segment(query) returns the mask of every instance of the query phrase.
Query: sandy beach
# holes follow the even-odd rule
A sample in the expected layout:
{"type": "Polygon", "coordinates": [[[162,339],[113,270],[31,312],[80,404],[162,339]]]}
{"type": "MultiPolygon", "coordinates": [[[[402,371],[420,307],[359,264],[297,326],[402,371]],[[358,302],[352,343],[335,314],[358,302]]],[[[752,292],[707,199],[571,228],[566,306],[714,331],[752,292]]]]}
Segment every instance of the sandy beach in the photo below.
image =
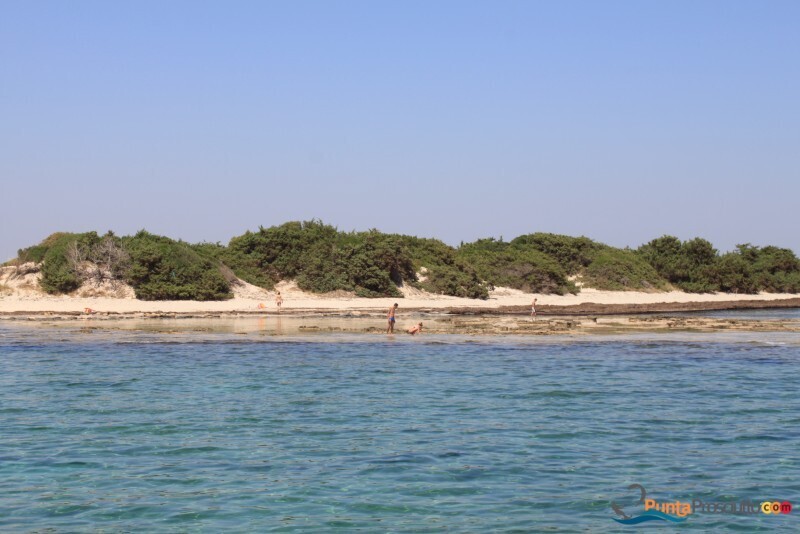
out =
{"type": "MultiPolygon", "coordinates": [[[[535,295],[508,288],[494,288],[487,300],[461,298],[433,294],[409,287],[401,288],[404,298],[360,298],[341,292],[320,295],[301,291],[293,281],[283,281],[275,288],[283,297],[282,314],[317,312],[339,314],[384,312],[397,301],[401,310],[459,313],[528,313],[534,297],[538,299],[537,312],[542,315],[627,313],[773,307],[800,307],[800,295],[764,293],[749,295],[721,293],[695,294],[678,291],[645,293],[641,292],[606,291],[584,288],[576,295],[535,295]]],[[[0,293],[0,315],[59,313],[64,314],[79,314],[88,309],[95,313],[126,314],[146,313],[185,314],[216,313],[220,314],[255,313],[278,314],[274,291],[268,291],[243,282],[234,285],[234,298],[223,301],[145,301],[135,298],[130,288],[97,288],[86,286],[70,296],[51,296],[38,289],[35,278],[10,280],[7,269],[0,277],[0,287],[6,288],[0,293]]]]}

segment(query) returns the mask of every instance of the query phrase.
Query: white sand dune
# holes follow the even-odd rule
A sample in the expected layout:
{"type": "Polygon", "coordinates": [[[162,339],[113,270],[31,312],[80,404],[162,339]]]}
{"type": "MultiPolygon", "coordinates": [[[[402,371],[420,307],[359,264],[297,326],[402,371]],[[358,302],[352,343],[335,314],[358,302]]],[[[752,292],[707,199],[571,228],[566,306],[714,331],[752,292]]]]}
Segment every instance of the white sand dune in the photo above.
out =
{"type": "MultiPolygon", "coordinates": [[[[397,301],[401,308],[429,309],[466,308],[494,309],[507,306],[530,306],[532,299],[536,296],[538,306],[556,305],[567,306],[585,303],[608,304],[638,304],[739,301],[744,300],[768,301],[798,298],[798,294],[781,294],[765,293],[750,295],[720,293],[706,294],[694,294],[677,291],[652,293],[638,292],[606,291],[584,288],[576,295],[535,295],[512,289],[499,287],[492,291],[488,300],[460,298],[433,294],[413,288],[401,288],[405,298],[361,298],[342,292],[326,295],[311,294],[300,290],[293,281],[283,281],[275,288],[282,293],[284,311],[322,310],[341,311],[378,311],[387,309],[397,301]]],[[[38,288],[38,274],[30,274],[20,277],[11,276],[9,267],[0,270],[0,313],[29,312],[37,313],[46,312],[62,313],[80,312],[87,308],[100,312],[128,313],[145,312],[188,313],[254,311],[261,309],[276,312],[275,291],[268,291],[243,282],[234,286],[235,298],[225,301],[143,301],[135,298],[131,289],[126,287],[108,288],[83,287],[72,296],[59,296],[47,295],[38,288]]]]}

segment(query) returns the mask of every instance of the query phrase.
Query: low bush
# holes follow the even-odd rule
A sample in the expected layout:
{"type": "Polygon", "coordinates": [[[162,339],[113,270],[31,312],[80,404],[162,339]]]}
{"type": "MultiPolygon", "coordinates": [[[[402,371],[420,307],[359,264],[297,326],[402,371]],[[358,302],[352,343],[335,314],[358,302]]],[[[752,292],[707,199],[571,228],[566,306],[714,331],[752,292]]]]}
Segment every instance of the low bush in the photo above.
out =
{"type": "Polygon", "coordinates": [[[660,275],[672,284],[687,292],[705,293],[719,290],[719,286],[715,280],[716,276],[715,271],[718,258],[717,252],[707,240],[699,238],[684,242],[673,236],[663,236],[641,246],[637,251],[643,259],[649,263],[656,271],[660,275]]]}
{"type": "Polygon", "coordinates": [[[633,251],[617,249],[608,247],[597,252],[592,260],[582,273],[582,279],[584,284],[590,287],[603,290],[623,291],[638,290],[664,290],[669,288],[669,284],[657,273],[653,267],[633,251]]]}
{"type": "Polygon", "coordinates": [[[577,293],[577,287],[568,279],[566,274],[556,260],[538,250],[529,243],[520,241],[508,243],[490,238],[459,246],[458,254],[465,262],[474,267],[480,277],[494,286],[504,286],[528,292],[555,294],[577,293]]]}
{"type": "Polygon", "coordinates": [[[454,248],[437,239],[421,238],[410,236],[396,236],[405,244],[412,259],[414,272],[425,272],[421,279],[414,277],[409,281],[412,285],[433,293],[468,298],[488,299],[489,289],[482,280],[474,266],[460,256],[454,248]]]}
{"type": "Polygon", "coordinates": [[[707,240],[698,238],[685,242],[671,236],[663,236],[639,248],[639,254],[669,281],[685,291],[692,292],[704,292],[721,291],[738,293],[777,292],[800,293],[800,261],[791,250],[773,246],[757,247],[748,244],[738,245],[735,251],[720,255],[707,240]]]}
{"type": "Polygon", "coordinates": [[[800,292],[800,261],[791,250],[772,246],[766,246],[758,250],[756,258],[753,264],[753,269],[759,290],[770,292],[780,292],[795,293],[800,292]]]}
{"type": "Polygon", "coordinates": [[[349,291],[363,297],[402,297],[397,285],[415,280],[414,269],[410,254],[401,237],[374,231],[345,233],[319,221],[313,220],[304,222],[291,222],[271,228],[260,228],[258,232],[248,232],[231,240],[225,252],[220,255],[223,262],[230,266],[239,277],[258,286],[270,289],[280,279],[295,279],[301,289],[314,292],[349,291]]]}
{"type": "Polygon", "coordinates": [[[599,251],[608,247],[585,237],[575,237],[546,233],[534,233],[517,237],[510,242],[512,246],[524,249],[532,249],[540,252],[553,259],[567,275],[574,275],[578,274],[593,261],[599,251]]]}
{"type": "Polygon", "coordinates": [[[611,247],[585,238],[542,233],[526,234],[507,242],[491,238],[461,245],[457,250],[439,240],[378,232],[342,232],[317,220],[302,222],[291,222],[234,237],[227,246],[211,243],[189,244],[141,231],[134,236],[119,238],[111,233],[101,236],[95,233],[54,233],[39,244],[19,251],[15,266],[30,262],[41,265],[41,288],[50,293],[70,293],[86,281],[123,281],[132,285],[138,298],[149,300],[174,299],[213,300],[231,298],[230,284],[238,278],[270,290],[282,279],[295,279],[301,289],[317,293],[342,290],[366,297],[403,297],[399,288],[406,284],[438,294],[485,299],[491,286],[505,286],[529,292],[565,294],[579,291],[570,278],[579,275],[586,286],[609,290],[664,290],[674,286],[688,292],[800,292],[800,261],[791,250],[772,246],[738,245],[737,250],[720,255],[708,241],[698,238],[684,242],[673,236],[661,236],[633,251],[611,247]]]}
{"type": "Polygon", "coordinates": [[[138,298],[144,300],[224,300],[232,297],[230,286],[220,270],[219,264],[199,254],[188,244],[152,234],[142,230],[132,237],[123,238],[123,244],[130,256],[131,265],[126,279],[134,289],[138,298]]]}
{"type": "Polygon", "coordinates": [[[77,289],[81,283],[78,273],[67,257],[68,247],[79,238],[81,234],[58,233],[51,236],[39,246],[45,250],[41,257],[43,262],[42,269],[41,287],[48,293],[54,294],[69,293],[77,289]]]}
{"type": "Polygon", "coordinates": [[[721,291],[733,293],[739,293],[752,294],[757,293],[759,289],[758,282],[754,274],[753,265],[743,254],[736,252],[730,252],[722,255],[718,260],[714,274],[714,283],[721,291]]]}

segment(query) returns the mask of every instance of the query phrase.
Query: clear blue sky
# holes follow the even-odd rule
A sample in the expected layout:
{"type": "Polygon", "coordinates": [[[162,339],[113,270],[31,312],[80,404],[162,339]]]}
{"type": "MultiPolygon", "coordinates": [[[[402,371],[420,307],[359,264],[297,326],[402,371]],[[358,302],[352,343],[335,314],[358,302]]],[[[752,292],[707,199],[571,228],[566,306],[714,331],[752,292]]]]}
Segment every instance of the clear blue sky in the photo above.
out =
{"type": "Polygon", "coordinates": [[[800,252],[797,216],[800,180],[800,1],[762,1],[342,2],[5,1],[0,4],[0,224],[0,258],[6,259],[55,231],[113,230],[123,235],[142,229],[190,241],[221,241],[262,226],[317,217],[344,230],[379,230],[440,238],[452,244],[489,236],[509,238],[536,231],[583,235],[612,245],[635,247],[663,234],[706,238],[723,251],[743,242],[779,245],[800,252]]]}

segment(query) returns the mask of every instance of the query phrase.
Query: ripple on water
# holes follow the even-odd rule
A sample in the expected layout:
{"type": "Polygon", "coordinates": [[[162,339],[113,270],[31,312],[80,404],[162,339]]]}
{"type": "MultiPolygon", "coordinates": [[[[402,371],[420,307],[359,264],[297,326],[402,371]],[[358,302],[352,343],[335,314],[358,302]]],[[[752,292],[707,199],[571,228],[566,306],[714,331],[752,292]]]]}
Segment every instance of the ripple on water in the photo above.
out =
{"type": "MultiPolygon", "coordinates": [[[[800,363],[796,340],[710,338],[610,339],[606,341],[435,340],[424,343],[347,342],[256,342],[215,334],[196,344],[189,335],[167,340],[155,333],[127,334],[118,343],[95,332],[91,336],[51,335],[45,342],[25,332],[6,328],[0,346],[0,530],[113,531],[325,530],[406,531],[601,531],[613,529],[611,501],[636,509],[628,485],[638,482],[664,501],[702,496],[707,499],[788,498],[800,491],[798,476],[800,363]]],[[[730,517],[697,514],[681,527],[692,530],[793,530],[792,518],[730,517]]]]}

